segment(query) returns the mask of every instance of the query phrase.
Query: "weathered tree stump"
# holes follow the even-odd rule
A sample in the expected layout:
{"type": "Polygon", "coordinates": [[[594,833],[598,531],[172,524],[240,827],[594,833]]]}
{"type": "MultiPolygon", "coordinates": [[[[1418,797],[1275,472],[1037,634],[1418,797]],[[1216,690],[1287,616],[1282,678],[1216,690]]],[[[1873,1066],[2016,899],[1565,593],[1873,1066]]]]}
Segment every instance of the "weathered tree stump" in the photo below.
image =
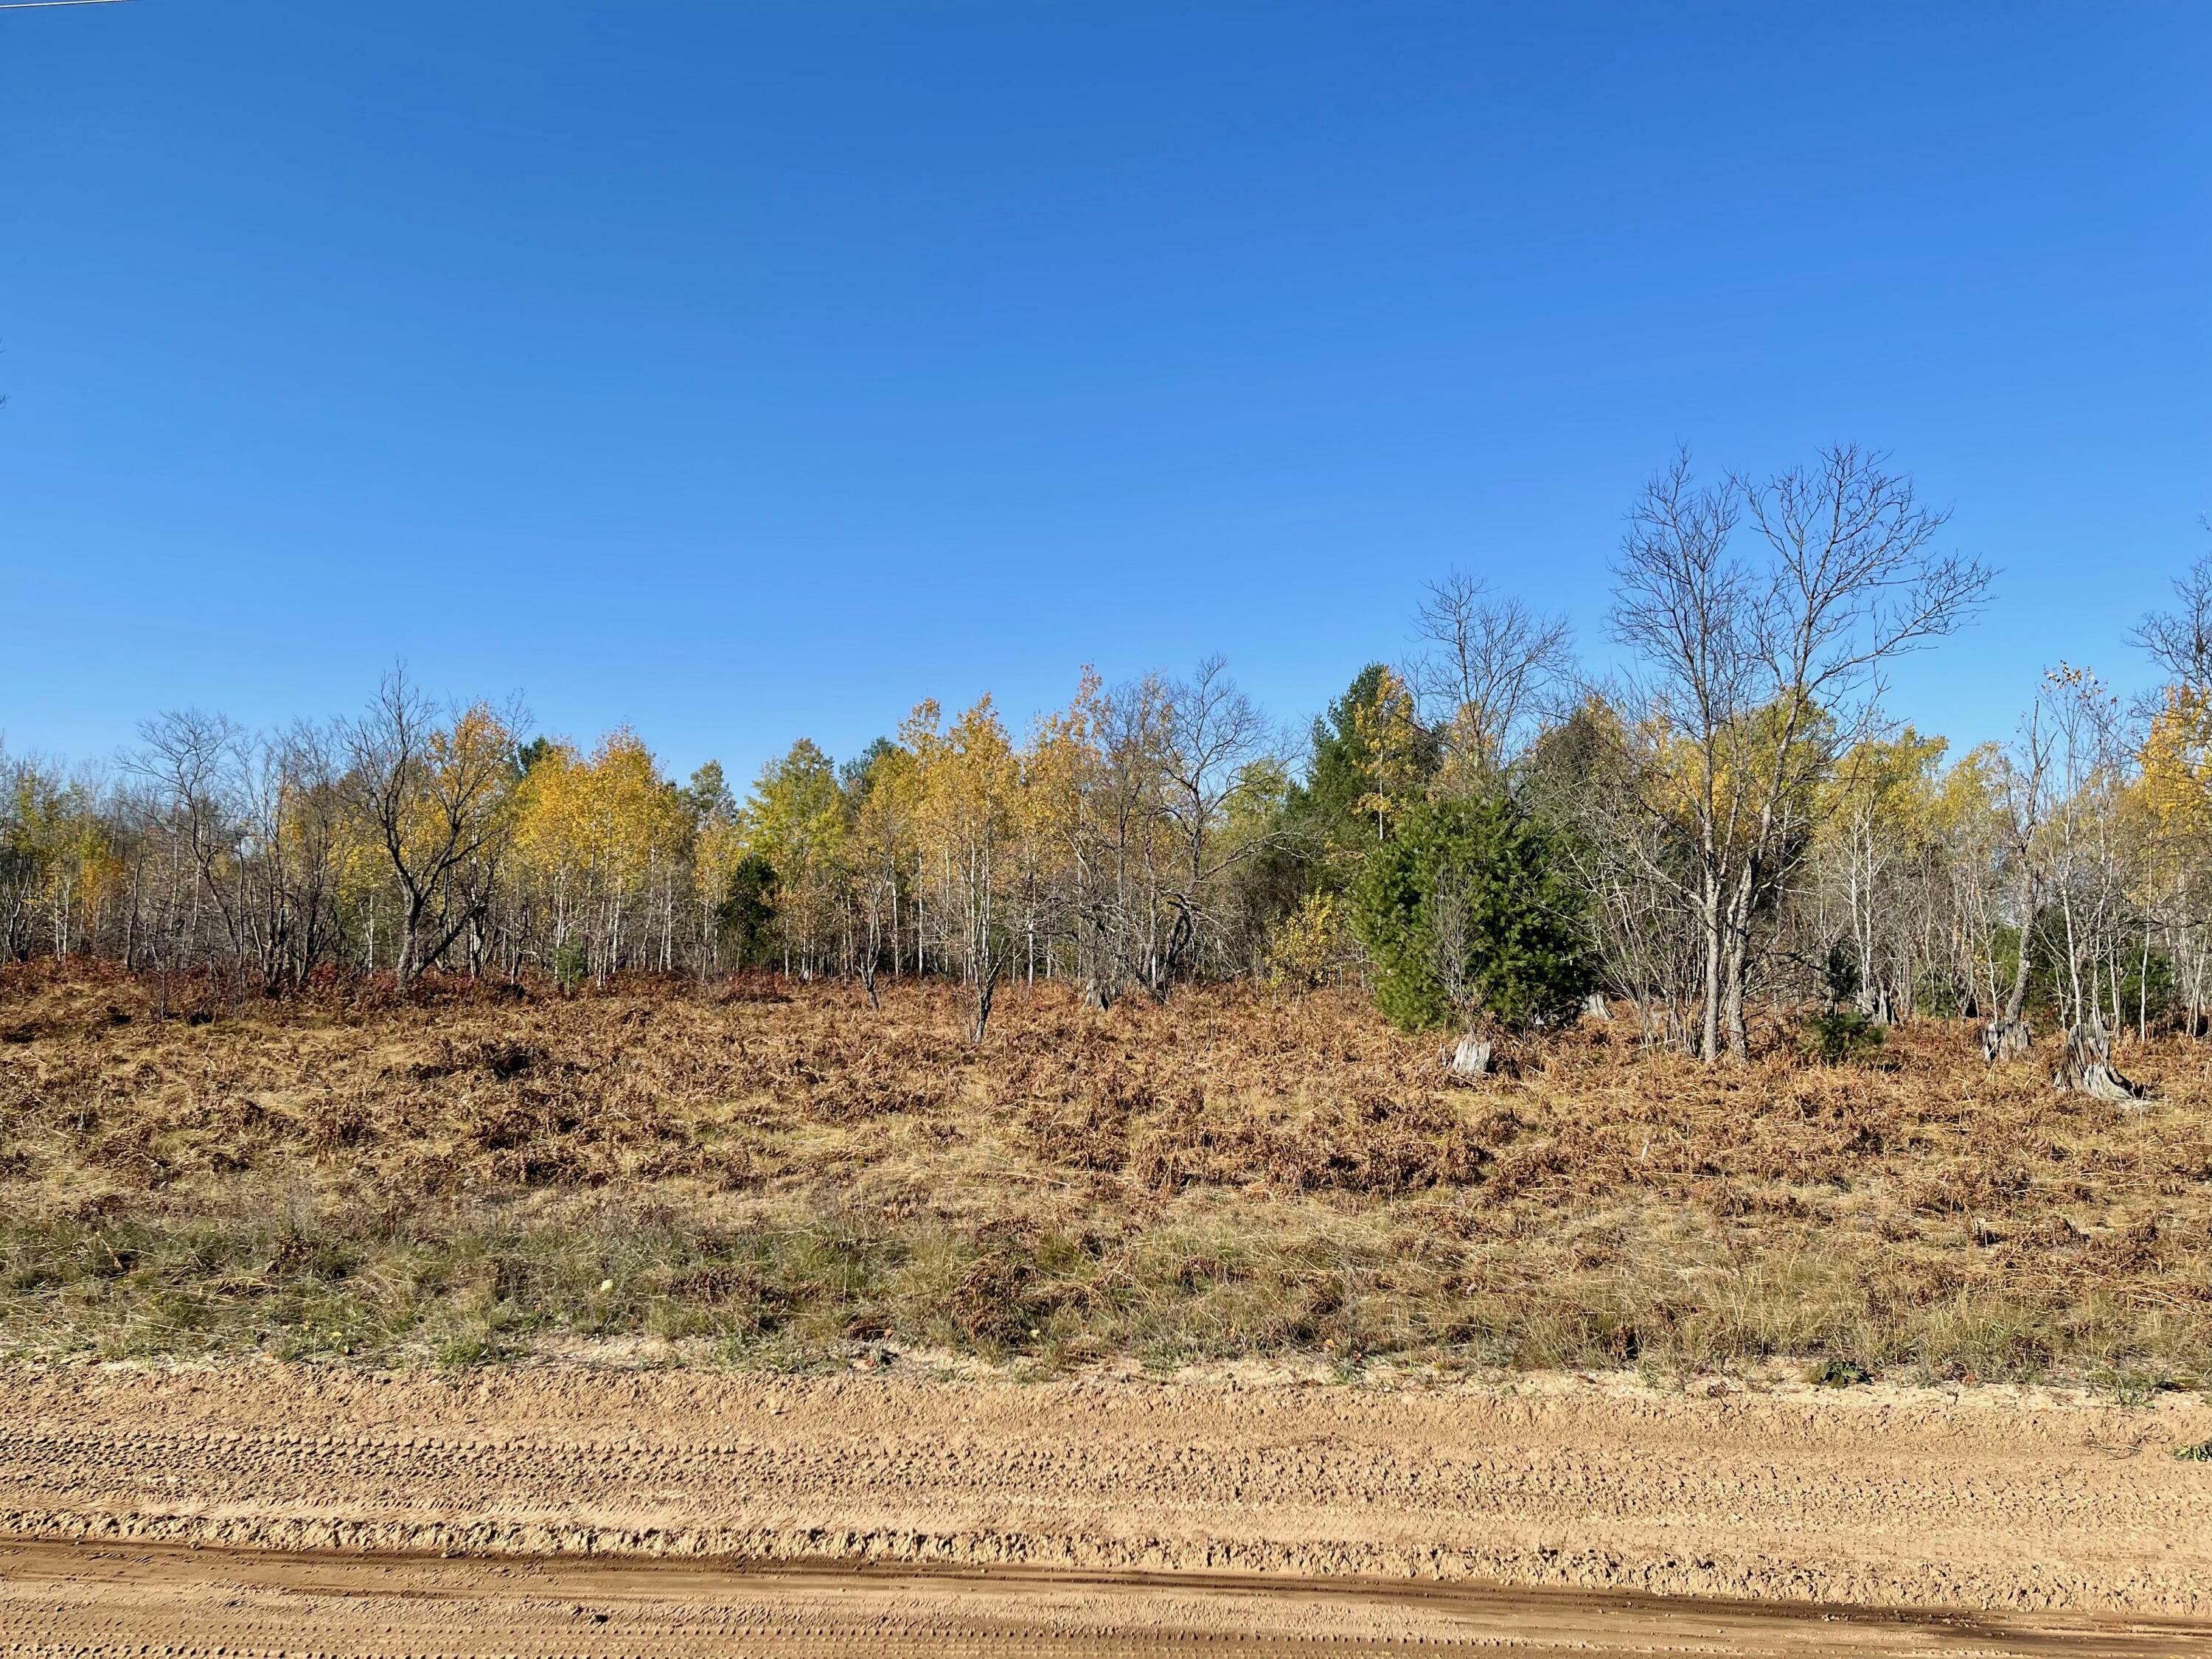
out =
{"type": "Polygon", "coordinates": [[[1991,1063],[2002,1059],[2012,1059],[2026,1054],[2031,1046],[2031,1033],[2025,1019],[1999,1016],[1983,1028],[1982,1043],[1985,1061],[1991,1063]]]}
{"type": "Polygon", "coordinates": [[[1097,978],[1093,977],[1085,979],[1081,999],[1082,1006],[1088,1010],[1099,1012],[1106,1012],[1110,1006],[1111,1000],[1097,978]]]}
{"type": "Polygon", "coordinates": [[[1581,1012],[1585,1017],[1609,1024],[1612,1018],[1607,1000],[1602,993],[1594,992],[1586,996],[1581,1012]]]}
{"type": "Polygon", "coordinates": [[[1491,1042],[1469,1033],[1441,1051],[1440,1059],[1449,1073],[1456,1079],[1473,1079],[1488,1075],[1493,1068],[1494,1054],[1491,1042]]]}
{"type": "Polygon", "coordinates": [[[2130,1106],[2140,1105],[2148,1095],[2147,1090],[2118,1073],[2111,1064],[2110,1039],[2100,1022],[2094,1019],[2074,1027],[2069,1033],[2058,1067],[2052,1079],[2052,1087],[2058,1091],[2081,1091],[2110,1103],[2130,1106]]]}

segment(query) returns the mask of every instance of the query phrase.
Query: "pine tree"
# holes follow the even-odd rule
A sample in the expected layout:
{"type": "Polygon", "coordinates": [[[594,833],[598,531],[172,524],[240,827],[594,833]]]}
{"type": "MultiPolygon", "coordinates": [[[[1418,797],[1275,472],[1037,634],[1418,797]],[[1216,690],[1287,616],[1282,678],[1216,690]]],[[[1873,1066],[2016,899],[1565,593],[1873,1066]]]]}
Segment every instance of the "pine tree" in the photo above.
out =
{"type": "Polygon", "coordinates": [[[1352,923],[1376,969],[1378,1006],[1393,1022],[1408,1031],[1489,1019],[1514,1032],[1570,1020],[1595,982],[1595,963],[1582,892],[1557,837],[1501,795],[1424,802],[1403,815],[1395,835],[1370,855],[1352,892],[1352,923]]]}

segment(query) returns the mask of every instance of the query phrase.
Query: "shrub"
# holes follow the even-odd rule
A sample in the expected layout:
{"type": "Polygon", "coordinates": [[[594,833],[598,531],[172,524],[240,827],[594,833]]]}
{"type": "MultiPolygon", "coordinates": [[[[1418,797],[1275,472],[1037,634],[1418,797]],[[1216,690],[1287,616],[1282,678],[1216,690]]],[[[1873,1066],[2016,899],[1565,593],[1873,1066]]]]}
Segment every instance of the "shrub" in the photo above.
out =
{"type": "Polygon", "coordinates": [[[1830,948],[1824,968],[1831,1001],[1827,1012],[1808,1017],[1804,1025],[1804,1047],[1810,1056],[1829,1065],[1859,1063],[1868,1059],[1882,1046],[1887,1033],[1858,1008],[1843,1006],[1857,995],[1863,983],[1860,969],[1846,945],[1840,940],[1830,948]]]}
{"type": "Polygon", "coordinates": [[[591,975],[588,951],[583,940],[572,939],[561,945],[555,951],[550,966],[556,981],[563,989],[573,991],[581,987],[591,975]]]}
{"type": "Polygon", "coordinates": [[[1308,990],[1341,980],[1358,962],[1346,934],[1342,902],[1336,895],[1321,892],[1307,894],[1297,910],[1282,919],[1268,935],[1266,951],[1267,982],[1279,988],[1308,990]]]}
{"type": "Polygon", "coordinates": [[[1887,1033],[1865,1013],[1855,1008],[1837,1008],[1808,1016],[1804,1022],[1804,1047],[1808,1055],[1827,1065],[1860,1064],[1869,1060],[1882,1048],[1887,1033]]]}

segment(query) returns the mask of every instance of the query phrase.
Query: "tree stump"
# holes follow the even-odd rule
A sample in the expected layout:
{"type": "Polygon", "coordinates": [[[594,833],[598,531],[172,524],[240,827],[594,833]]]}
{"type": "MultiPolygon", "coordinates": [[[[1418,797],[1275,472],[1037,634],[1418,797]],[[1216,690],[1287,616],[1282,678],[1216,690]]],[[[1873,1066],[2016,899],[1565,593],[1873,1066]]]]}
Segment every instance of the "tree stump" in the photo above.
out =
{"type": "Polygon", "coordinates": [[[1112,1000],[1104,991],[1097,979],[1091,977],[1085,980],[1081,997],[1082,1006],[1091,1012],[1101,1012],[1108,1011],[1112,1000]]]}
{"type": "Polygon", "coordinates": [[[1493,1048],[1490,1042],[1472,1034],[1462,1037],[1455,1045],[1444,1048],[1440,1055],[1443,1064],[1453,1077],[1464,1079],[1478,1079],[1490,1074],[1493,1065],[1493,1048]]]}
{"type": "Polygon", "coordinates": [[[2058,1067],[2052,1079],[2052,1087],[2058,1091],[2081,1091],[2110,1103],[2130,1106],[2140,1105],[2148,1091],[2118,1073],[2111,1063],[2110,1039],[2100,1022],[2094,1019],[2074,1027],[2069,1033],[2058,1067]]]}
{"type": "Polygon", "coordinates": [[[2031,1046],[2031,1033],[2025,1019],[2007,1018],[2001,1015],[1989,1023],[1983,1030],[1982,1043],[1985,1061],[1993,1063],[1999,1060],[2012,1059],[2026,1054],[2031,1046]]]}
{"type": "Polygon", "coordinates": [[[1592,992],[1585,1000],[1581,1012],[1583,1016],[1603,1022],[1610,1022],[1612,1018],[1607,1000],[1602,993],[1592,992]]]}

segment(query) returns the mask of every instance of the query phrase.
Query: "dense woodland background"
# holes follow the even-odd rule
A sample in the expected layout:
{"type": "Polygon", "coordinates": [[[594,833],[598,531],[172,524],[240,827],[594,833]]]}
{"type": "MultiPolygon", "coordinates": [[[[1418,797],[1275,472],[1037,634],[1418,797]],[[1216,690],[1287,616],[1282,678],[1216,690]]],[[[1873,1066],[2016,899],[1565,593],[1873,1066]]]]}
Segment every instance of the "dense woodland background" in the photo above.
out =
{"type": "Polygon", "coordinates": [[[797,976],[932,977],[962,986],[972,1035],[986,1035],[994,990],[1015,980],[1064,979],[1097,1006],[1216,980],[1370,984],[1400,1024],[1528,1033],[1556,1025],[1595,991],[1627,1005],[1643,1041],[1717,1060],[1747,1053],[1757,1006],[1824,1008],[1814,1033],[1832,1058],[1915,1016],[1978,1017],[2001,1038],[2024,1020],[2142,1035],[2161,1022],[2202,1029],[2212,909],[2212,558],[2185,574],[2133,640],[2164,677],[2154,696],[2126,704],[2086,667],[2047,665],[2012,741],[1957,753],[1884,705],[1883,665],[1967,625],[1992,573],[1942,547],[1943,521],[1879,455],[1842,447],[1778,477],[1701,482],[1680,459],[1634,503],[1615,568],[1605,677],[1583,668],[1564,623],[1462,575],[1436,583],[1419,609],[1413,659],[1366,667],[1305,734],[1279,730],[1216,662],[1109,687],[1086,672],[1069,704],[1017,735],[988,699],[951,716],[932,701],[842,764],[802,738],[738,796],[714,763],[678,782],[627,728],[582,744],[532,732],[518,707],[435,701],[396,670],[357,715],[260,733],[193,709],[157,714],[114,761],[90,765],[0,751],[0,959],[107,957],[167,986],[183,975],[246,996],[347,975],[543,977],[573,988],[640,971],[710,976],[765,966],[797,976]]]}

